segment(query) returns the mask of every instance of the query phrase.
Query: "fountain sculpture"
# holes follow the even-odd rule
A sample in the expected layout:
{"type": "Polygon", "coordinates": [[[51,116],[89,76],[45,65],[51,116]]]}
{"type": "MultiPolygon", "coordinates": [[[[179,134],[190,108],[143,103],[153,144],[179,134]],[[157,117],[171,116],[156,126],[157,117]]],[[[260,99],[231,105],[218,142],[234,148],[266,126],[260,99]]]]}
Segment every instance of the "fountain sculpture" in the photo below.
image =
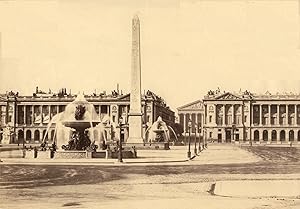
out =
{"type": "MultiPolygon", "coordinates": [[[[170,131],[168,130],[171,130],[177,141],[176,134],[173,129],[164,122],[160,116],[159,116],[157,120],[146,130],[146,134],[145,135],[149,137],[147,139],[149,143],[164,143],[169,144],[170,140],[170,131]],[[148,132],[148,136],[147,134],[148,132]]],[[[168,149],[169,149],[168,145],[167,148],[168,149]]]]}
{"type": "MultiPolygon", "coordinates": [[[[55,116],[51,121],[48,126],[47,133],[53,123],[56,123],[55,132],[55,143],[58,149],[71,150],[86,150],[90,149],[94,150],[97,148],[93,134],[93,128],[101,122],[94,108],[94,106],[87,101],[82,94],[79,94],[74,101],[67,105],[65,111],[55,116]]],[[[44,137],[43,143],[46,143],[46,134],[44,137]]]]}
{"type": "MultiPolygon", "coordinates": [[[[84,97],[84,95],[79,94],[74,101],[67,105],[64,112],[59,113],[54,116],[48,125],[48,127],[42,143],[39,149],[35,147],[34,152],[34,158],[40,157],[53,158],[116,158],[119,151],[118,147],[113,146],[115,138],[113,137],[110,142],[111,146],[107,145],[107,140],[105,132],[105,127],[109,124],[111,132],[116,132],[115,127],[116,128],[108,116],[104,117],[101,122],[99,115],[96,112],[94,106],[87,101],[84,97]],[[47,137],[52,124],[55,124],[54,139],[52,139],[52,145],[48,146],[47,137]],[[97,134],[93,135],[95,130],[97,134]]],[[[136,150],[131,148],[121,151],[126,158],[136,158],[136,150]]]]}

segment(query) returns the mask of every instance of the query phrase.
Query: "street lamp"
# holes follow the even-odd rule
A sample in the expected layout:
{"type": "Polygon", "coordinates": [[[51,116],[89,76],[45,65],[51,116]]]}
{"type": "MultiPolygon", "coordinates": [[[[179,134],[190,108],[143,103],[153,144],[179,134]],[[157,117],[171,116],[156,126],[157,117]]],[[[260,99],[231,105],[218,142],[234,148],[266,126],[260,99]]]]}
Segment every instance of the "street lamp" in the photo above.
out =
{"type": "Polygon", "coordinates": [[[203,134],[201,128],[200,129],[199,125],[197,130],[199,130],[199,143],[198,148],[200,154],[201,151],[201,138],[203,138],[203,134]]]}
{"type": "Polygon", "coordinates": [[[207,146],[207,130],[205,128],[204,132],[205,130],[205,134],[203,148],[205,148],[206,150],[207,146]]]}
{"type": "Polygon", "coordinates": [[[124,117],[120,116],[119,121],[120,134],[119,139],[119,149],[118,158],[118,162],[123,162],[122,151],[122,142],[121,138],[122,130],[123,118],[124,117]]]}
{"type": "Polygon", "coordinates": [[[234,123],[232,126],[232,141],[230,142],[234,143],[235,141],[235,131],[236,127],[234,123]]]}
{"type": "Polygon", "coordinates": [[[189,135],[188,148],[187,157],[190,158],[191,158],[191,153],[190,149],[191,141],[191,131],[192,123],[191,119],[189,119],[188,124],[189,135]]]}
{"type": "Polygon", "coordinates": [[[21,127],[23,128],[23,150],[25,146],[25,144],[24,146],[25,142],[25,126],[21,127]]]}
{"type": "Polygon", "coordinates": [[[195,144],[194,149],[194,154],[197,155],[197,144],[196,146],[197,140],[197,130],[198,126],[197,128],[197,123],[195,123],[195,139],[194,146],[195,144]]]}

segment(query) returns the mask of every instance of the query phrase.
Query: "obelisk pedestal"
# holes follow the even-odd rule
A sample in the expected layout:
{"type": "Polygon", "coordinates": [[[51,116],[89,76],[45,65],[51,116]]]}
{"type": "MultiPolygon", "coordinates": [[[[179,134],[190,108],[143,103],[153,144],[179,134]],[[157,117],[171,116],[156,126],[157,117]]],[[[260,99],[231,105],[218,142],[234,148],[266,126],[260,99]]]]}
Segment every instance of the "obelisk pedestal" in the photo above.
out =
{"type": "Polygon", "coordinates": [[[129,123],[129,137],[126,143],[132,144],[139,143],[143,143],[142,132],[142,123],[141,100],[141,68],[140,45],[140,22],[138,16],[135,16],[132,21],[132,49],[131,72],[131,87],[130,100],[129,123]]]}

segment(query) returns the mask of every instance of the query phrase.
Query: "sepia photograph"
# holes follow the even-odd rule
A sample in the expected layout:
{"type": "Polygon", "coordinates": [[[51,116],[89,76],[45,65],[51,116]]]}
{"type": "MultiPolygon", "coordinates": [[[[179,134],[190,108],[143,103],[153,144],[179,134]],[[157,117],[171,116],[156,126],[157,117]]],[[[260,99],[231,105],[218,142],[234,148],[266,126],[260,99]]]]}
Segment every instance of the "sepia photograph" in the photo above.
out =
{"type": "Polygon", "coordinates": [[[0,0],[0,209],[154,209],[300,209],[300,0],[66,0],[0,0]]]}

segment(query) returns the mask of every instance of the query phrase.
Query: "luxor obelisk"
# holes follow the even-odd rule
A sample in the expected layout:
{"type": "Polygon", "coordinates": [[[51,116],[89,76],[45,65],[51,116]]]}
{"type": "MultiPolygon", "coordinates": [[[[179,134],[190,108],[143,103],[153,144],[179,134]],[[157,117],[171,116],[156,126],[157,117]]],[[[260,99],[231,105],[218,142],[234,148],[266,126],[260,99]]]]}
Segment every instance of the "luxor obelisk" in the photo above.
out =
{"type": "Polygon", "coordinates": [[[140,44],[140,23],[139,19],[136,14],[132,20],[132,49],[131,72],[131,88],[130,99],[129,124],[129,135],[127,143],[143,143],[142,132],[142,123],[141,100],[141,67],[140,44]]]}

